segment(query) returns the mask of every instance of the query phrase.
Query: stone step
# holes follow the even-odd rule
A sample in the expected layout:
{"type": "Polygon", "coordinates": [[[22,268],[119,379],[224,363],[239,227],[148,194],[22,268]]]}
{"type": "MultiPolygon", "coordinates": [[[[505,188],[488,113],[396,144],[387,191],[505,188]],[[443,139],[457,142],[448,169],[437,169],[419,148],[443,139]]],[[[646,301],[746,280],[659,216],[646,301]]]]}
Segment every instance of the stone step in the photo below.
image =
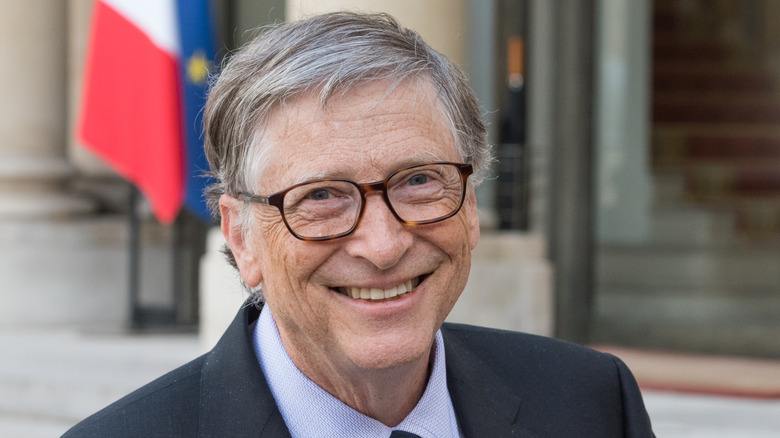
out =
{"type": "Polygon", "coordinates": [[[780,325],[777,317],[780,313],[780,289],[771,287],[748,287],[736,288],[716,287],[684,288],[671,286],[662,288],[651,285],[637,285],[621,287],[612,286],[599,287],[596,309],[599,315],[608,319],[629,318],[640,323],[652,320],[662,323],[691,322],[706,324],[717,324],[725,322],[745,324],[764,322],[775,322],[780,325]]]}
{"type": "Polygon", "coordinates": [[[780,161],[776,166],[760,163],[757,170],[716,164],[692,166],[685,171],[667,169],[654,172],[654,215],[671,216],[671,218],[660,218],[663,224],[654,224],[654,237],[652,242],[661,243],[670,241],[665,237],[668,233],[681,239],[679,243],[685,242],[699,244],[733,242],[753,242],[757,240],[780,241],[780,169],[780,161]],[[697,211],[704,215],[714,215],[722,218],[715,221],[718,225],[697,224],[693,218],[697,211]],[[720,225],[729,220],[733,225],[731,231],[720,225]],[[678,225],[677,220],[683,221],[678,225]]]}
{"type": "Polygon", "coordinates": [[[4,437],[21,438],[48,438],[60,436],[69,428],[74,424],[70,421],[66,421],[56,420],[34,416],[28,416],[17,414],[12,415],[0,413],[0,436],[4,437]]]}
{"type": "MultiPolygon", "coordinates": [[[[129,335],[125,333],[94,335],[62,331],[16,331],[0,331],[0,348],[3,352],[3,359],[0,363],[0,431],[14,427],[22,427],[25,418],[44,424],[64,426],[60,434],[71,425],[155,378],[195,358],[200,352],[198,340],[193,334],[145,334],[129,335]],[[4,421],[3,418],[17,418],[19,424],[4,421]]],[[[1,433],[0,436],[16,436],[1,433]]]]}
{"type": "Polygon", "coordinates": [[[698,163],[746,163],[757,160],[770,161],[780,160],[780,132],[771,130],[747,132],[743,129],[713,131],[709,130],[704,132],[696,128],[686,129],[674,129],[654,128],[653,133],[653,144],[652,151],[654,169],[677,169],[698,163]]]}
{"type": "Polygon", "coordinates": [[[595,315],[591,328],[591,341],[595,343],[614,344],[630,347],[708,354],[750,356],[765,358],[780,358],[780,344],[777,337],[780,327],[776,317],[774,321],[735,321],[728,319],[715,322],[705,322],[693,320],[661,320],[648,311],[646,315],[639,315],[635,313],[615,316],[595,315]]]}
{"type": "Polygon", "coordinates": [[[723,245],[735,242],[734,230],[736,226],[735,214],[730,211],[721,211],[714,209],[697,208],[689,206],[661,207],[653,208],[652,214],[650,240],[654,245],[691,245],[695,246],[716,245],[723,245]]]}
{"type": "Polygon", "coordinates": [[[686,167],[687,191],[700,200],[724,200],[745,198],[774,197],[780,194],[780,158],[771,160],[756,160],[726,163],[700,163],[692,164],[686,167]]]}
{"type": "Polygon", "coordinates": [[[724,287],[696,288],[666,287],[662,288],[633,286],[635,287],[600,287],[596,296],[591,336],[592,342],[624,345],[636,347],[706,353],[768,357],[780,357],[780,342],[777,337],[780,326],[780,290],[773,288],[731,289],[724,287]]]}
{"type": "MultiPolygon", "coordinates": [[[[106,328],[117,329],[127,325],[129,314],[129,263],[127,219],[118,215],[95,218],[83,218],[55,221],[0,220],[0,275],[3,279],[4,294],[0,294],[0,327],[31,327],[106,328]],[[39,291],[31,295],[30,290],[39,291]]],[[[142,305],[171,307],[173,302],[172,283],[171,228],[152,223],[141,226],[140,299],[142,305]]]]}
{"type": "Polygon", "coordinates": [[[653,173],[653,206],[657,208],[663,208],[667,209],[674,208],[691,208],[687,202],[686,187],[686,179],[684,173],[676,171],[663,170],[665,171],[657,171],[653,173]]]}
{"type": "Polygon", "coordinates": [[[689,288],[733,290],[746,293],[752,290],[780,289],[780,247],[771,244],[750,246],[733,244],[692,246],[682,243],[677,245],[663,244],[633,245],[602,245],[597,252],[596,263],[596,276],[599,287],[627,289],[633,289],[639,287],[655,290],[689,288]]]}

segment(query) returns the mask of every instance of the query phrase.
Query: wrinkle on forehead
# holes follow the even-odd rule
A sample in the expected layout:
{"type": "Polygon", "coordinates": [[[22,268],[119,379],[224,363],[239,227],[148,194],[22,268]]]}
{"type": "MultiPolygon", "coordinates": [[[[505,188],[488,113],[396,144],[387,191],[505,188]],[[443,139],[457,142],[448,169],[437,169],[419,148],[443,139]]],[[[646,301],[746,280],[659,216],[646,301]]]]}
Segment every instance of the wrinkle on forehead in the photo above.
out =
{"type": "Polygon", "coordinates": [[[435,92],[434,86],[428,80],[414,79],[395,86],[388,81],[367,83],[351,90],[351,95],[335,96],[324,108],[317,100],[319,96],[313,91],[289,100],[270,116],[265,132],[263,145],[275,158],[273,175],[289,178],[275,183],[273,189],[280,190],[288,186],[315,179],[348,178],[361,182],[371,182],[383,179],[394,171],[407,166],[434,161],[452,161],[460,158],[453,135],[435,92]],[[455,155],[442,151],[443,145],[451,145],[455,155]],[[326,167],[308,164],[317,162],[330,164],[326,167]]]}
{"type": "MultiPolygon", "coordinates": [[[[398,170],[420,164],[424,164],[432,162],[449,161],[445,158],[443,158],[431,151],[420,151],[419,155],[404,160],[398,165],[388,171],[383,164],[381,160],[368,154],[362,155],[360,160],[352,166],[361,169],[371,169],[374,174],[381,175],[379,179],[375,178],[370,181],[355,180],[356,183],[370,183],[383,180],[392,173],[398,170]]],[[[342,175],[334,174],[334,170],[323,171],[303,172],[294,179],[291,185],[317,180],[347,177],[349,175],[342,175]]]]}
{"type": "MultiPolygon", "coordinates": [[[[379,105],[392,95],[394,91],[399,90],[403,93],[395,97],[401,97],[413,93],[412,99],[418,106],[427,104],[437,112],[440,119],[448,128],[461,161],[464,159],[456,142],[454,127],[445,110],[433,83],[427,74],[420,74],[401,79],[388,79],[369,81],[345,86],[327,95],[322,92],[322,87],[317,87],[288,97],[279,102],[257,129],[251,143],[261,150],[249,154],[247,159],[253,161],[247,164],[248,187],[256,189],[268,168],[279,163],[271,163],[268,157],[271,153],[269,149],[277,145],[277,141],[269,141],[266,135],[271,126],[276,130],[282,130],[285,136],[296,127],[290,126],[290,111],[301,111],[301,103],[308,101],[307,105],[310,109],[311,103],[316,102],[319,111],[312,111],[318,118],[331,116],[335,109],[347,101],[357,99],[379,84],[385,84],[385,92],[364,112],[369,118],[371,113],[379,105]]],[[[321,172],[320,174],[301,175],[296,178],[296,183],[330,176],[321,172]]],[[[425,161],[440,161],[444,159],[431,153],[428,157],[409,161],[409,165],[421,163],[425,161]]]]}

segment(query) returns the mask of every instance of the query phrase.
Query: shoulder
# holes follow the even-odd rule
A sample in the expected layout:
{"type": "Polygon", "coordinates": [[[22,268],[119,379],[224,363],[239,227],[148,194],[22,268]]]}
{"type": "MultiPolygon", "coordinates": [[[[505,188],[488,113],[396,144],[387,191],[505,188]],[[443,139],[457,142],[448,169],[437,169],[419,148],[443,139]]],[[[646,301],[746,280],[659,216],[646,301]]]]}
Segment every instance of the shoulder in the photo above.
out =
{"type": "Polygon", "coordinates": [[[653,437],[650,422],[634,377],[622,361],[614,356],[561,340],[521,333],[455,324],[445,324],[442,329],[444,339],[449,383],[465,399],[475,399],[473,395],[484,389],[491,394],[508,393],[522,402],[518,417],[527,429],[541,436],[604,436],[653,437]],[[548,421],[559,417],[567,418],[565,422],[548,421]]]}
{"type": "Polygon", "coordinates": [[[614,358],[610,355],[596,351],[578,344],[548,337],[518,332],[460,324],[445,323],[442,328],[442,332],[445,338],[466,348],[500,358],[511,360],[533,356],[540,360],[573,360],[580,359],[611,362],[614,358]]]}
{"type": "Polygon", "coordinates": [[[564,391],[569,391],[593,394],[602,393],[620,393],[623,379],[628,379],[628,383],[633,384],[633,378],[624,364],[616,357],[573,343],[552,338],[516,332],[457,324],[445,324],[442,328],[445,344],[447,360],[453,359],[457,363],[478,361],[480,365],[491,369],[510,383],[520,384],[529,389],[535,387],[548,393],[557,387],[564,391]]]}
{"type": "Polygon", "coordinates": [[[196,436],[197,420],[199,405],[201,373],[206,356],[202,356],[166,374],[138,389],[84,420],[63,435],[63,437],[84,437],[161,436],[196,436]]]}

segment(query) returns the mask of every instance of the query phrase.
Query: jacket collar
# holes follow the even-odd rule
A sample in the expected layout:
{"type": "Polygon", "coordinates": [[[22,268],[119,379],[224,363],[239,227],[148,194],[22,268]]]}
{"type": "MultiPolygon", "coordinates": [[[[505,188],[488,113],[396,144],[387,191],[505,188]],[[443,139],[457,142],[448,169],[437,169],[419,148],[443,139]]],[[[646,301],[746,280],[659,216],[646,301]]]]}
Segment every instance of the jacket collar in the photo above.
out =
{"type": "Polygon", "coordinates": [[[463,435],[467,437],[490,436],[533,438],[538,436],[520,426],[523,413],[520,398],[498,374],[448,330],[448,323],[442,329],[445,346],[447,367],[448,387],[463,435]]]}
{"type": "Polygon", "coordinates": [[[213,350],[207,354],[201,377],[201,396],[199,436],[208,437],[220,436],[241,437],[291,437],[274,400],[255,355],[251,342],[250,327],[258,318],[262,306],[257,307],[245,302],[244,308],[237,315],[213,350]]]}
{"type": "MultiPolygon", "coordinates": [[[[201,398],[199,436],[264,437],[275,437],[289,438],[290,434],[279,411],[254,353],[250,333],[250,326],[256,322],[262,307],[245,303],[244,307],[237,315],[213,350],[207,354],[201,377],[201,398]]],[[[536,436],[519,426],[522,413],[520,397],[510,390],[510,386],[477,356],[448,331],[446,323],[442,330],[445,346],[448,386],[461,430],[466,437],[489,436],[498,436],[531,438],[536,436]]]]}

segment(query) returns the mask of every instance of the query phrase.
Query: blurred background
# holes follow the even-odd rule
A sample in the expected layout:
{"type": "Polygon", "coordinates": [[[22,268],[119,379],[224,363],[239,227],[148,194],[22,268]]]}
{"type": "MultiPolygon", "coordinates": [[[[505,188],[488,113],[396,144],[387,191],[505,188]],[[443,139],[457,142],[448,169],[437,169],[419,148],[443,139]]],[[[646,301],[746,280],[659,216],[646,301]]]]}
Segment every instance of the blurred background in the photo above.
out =
{"type": "MultiPolygon", "coordinates": [[[[769,0],[324,0],[213,0],[207,3],[212,51],[183,53],[177,60],[185,76],[204,89],[206,83],[198,68],[216,73],[221,59],[250,38],[257,26],[336,9],[389,12],[465,69],[484,108],[497,158],[491,177],[477,190],[483,231],[468,287],[450,320],[550,335],[614,352],[629,363],[643,388],[661,393],[647,402],[662,428],[695,436],[748,436],[694,433],[667,392],[733,397],[766,403],[739,407],[695,398],[697,407],[705,406],[702,426],[725,417],[721,412],[742,413],[740,427],[756,424],[754,413],[780,414],[780,117],[780,2],[769,0]]],[[[0,0],[0,50],[4,95],[0,103],[0,352],[0,436],[53,436],[100,407],[212,346],[244,298],[237,278],[220,256],[221,233],[193,201],[182,199],[168,216],[161,218],[159,203],[150,201],[159,185],[128,182],[128,170],[107,159],[105,152],[128,142],[123,134],[101,145],[83,141],[79,124],[86,123],[85,94],[98,74],[88,74],[87,59],[94,44],[97,0],[0,0]]],[[[131,77],[152,80],[135,52],[116,52],[109,64],[139,68],[131,77]]],[[[191,181],[186,162],[180,170],[156,169],[191,181]]],[[[116,94],[135,94],[130,80],[116,94]]],[[[157,109],[157,101],[147,101],[140,108],[157,109]]],[[[184,129],[198,127],[188,118],[184,129]]]]}

